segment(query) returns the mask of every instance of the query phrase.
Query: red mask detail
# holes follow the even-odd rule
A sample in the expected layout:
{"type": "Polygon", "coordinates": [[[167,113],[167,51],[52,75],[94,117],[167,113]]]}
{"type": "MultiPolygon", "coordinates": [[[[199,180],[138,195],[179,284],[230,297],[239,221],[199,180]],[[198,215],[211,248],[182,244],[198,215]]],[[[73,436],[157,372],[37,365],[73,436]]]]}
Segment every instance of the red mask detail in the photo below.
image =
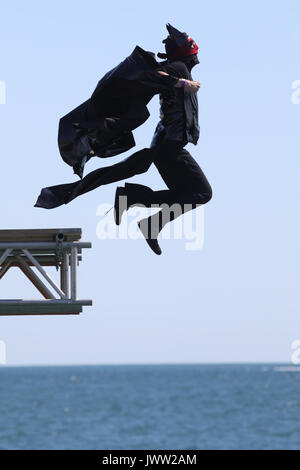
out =
{"type": "Polygon", "coordinates": [[[173,56],[169,58],[172,60],[174,60],[178,59],[197,54],[199,49],[198,46],[192,38],[189,38],[185,44],[177,49],[172,55],[173,56]]]}

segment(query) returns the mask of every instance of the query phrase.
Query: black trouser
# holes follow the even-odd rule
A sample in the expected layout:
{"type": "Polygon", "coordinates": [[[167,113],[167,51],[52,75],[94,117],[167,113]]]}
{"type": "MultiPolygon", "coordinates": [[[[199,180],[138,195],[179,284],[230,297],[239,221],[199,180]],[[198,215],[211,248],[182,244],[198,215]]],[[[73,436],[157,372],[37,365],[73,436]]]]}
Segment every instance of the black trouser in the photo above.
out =
{"type": "MultiPolygon", "coordinates": [[[[163,140],[158,145],[151,149],[152,160],[169,190],[154,191],[144,185],[126,184],[129,205],[137,205],[141,204],[147,207],[161,205],[161,211],[144,220],[148,225],[147,229],[149,237],[156,237],[165,224],[173,220],[184,213],[208,202],[212,196],[212,190],[208,181],[200,167],[187,150],[183,148],[183,144],[177,141],[163,140]]],[[[148,157],[147,149],[144,149],[144,158],[142,153],[138,154],[140,159],[146,161],[148,157]]]]}
{"type": "MultiPolygon", "coordinates": [[[[135,205],[142,204],[147,207],[164,204],[170,206],[176,204],[180,206],[182,212],[176,216],[172,213],[170,220],[174,220],[178,215],[196,207],[197,205],[204,204],[212,198],[212,191],[210,185],[200,167],[187,150],[183,148],[183,143],[176,141],[164,140],[150,149],[146,148],[137,152],[120,162],[113,165],[96,170],[90,173],[80,181],[73,183],[54,186],[42,189],[35,207],[53,208],[69,202],[78,196],[94,189],[100,186],[127,179],[135,175],[143,173],[154,163],[168,188],[167,190],[153,191],[146,186],[138,185],[128,185],[128,205],[135,205]]],[[[156,215],[150,221],[155,222],[155,226],[159,227],[158,231],[164,226],[163,219],[169,221],[161,215],[159,221],[156,215]]]]}
{"type": "Polygon", "coordinates": [[[55,208],[68,203],[80,195],[95,189],[101,186],[130,178],[138,174],[146,172],[152,163],[152,151],[149,149],[144,149],[137,152],[122,161],[110,166],[104,167],[91,172],[81,180],[71,183],[47,187],[42,189],[35,206],[50,209],[55,208]]]}

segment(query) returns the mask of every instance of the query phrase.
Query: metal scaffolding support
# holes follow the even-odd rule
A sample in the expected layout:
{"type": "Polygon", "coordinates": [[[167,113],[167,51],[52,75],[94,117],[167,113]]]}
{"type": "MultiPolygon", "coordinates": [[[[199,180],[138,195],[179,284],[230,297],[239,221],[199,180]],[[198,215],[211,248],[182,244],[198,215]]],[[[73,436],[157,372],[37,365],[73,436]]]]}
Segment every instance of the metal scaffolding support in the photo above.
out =
{"type": "Polygon", "coordinates": [[[27,277],[42,295],[45,299],[37,300],[11,299],[0,299],[0,315],[45,315],[80,314],[83,306],[92,305],[92,299],[77,299],[77,267],[82,258],[82,249],[91,247],[91,242],[80,242],[81,236],[81,229],[74,228],[61,229],[5,230],[0,230],[0,281],[10,268],[14,266],[20,268],[27,277]],[[59,285],[52,279],[44,268],[46,266],[53,266],[60,271],[60,281],[59,285]]]}

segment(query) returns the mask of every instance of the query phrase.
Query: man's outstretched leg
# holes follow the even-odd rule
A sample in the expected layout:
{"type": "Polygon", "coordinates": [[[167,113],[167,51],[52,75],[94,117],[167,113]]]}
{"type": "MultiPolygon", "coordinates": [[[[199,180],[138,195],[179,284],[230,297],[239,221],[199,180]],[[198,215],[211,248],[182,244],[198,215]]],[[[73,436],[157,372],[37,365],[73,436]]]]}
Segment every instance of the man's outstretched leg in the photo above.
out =
{"type": "Polygon", "coordinates": [[[77,197],[98,187],[132,177],[132,176],[146,172],[152,164],[152,150],[145,148],[135,153],[122,161],[110,166],[95,170],[90,173],[81,180],[73,183],[59,185],[43,188],[34,207],[39,207],[49,209],[55,208],[68,203],[77,197]]]}

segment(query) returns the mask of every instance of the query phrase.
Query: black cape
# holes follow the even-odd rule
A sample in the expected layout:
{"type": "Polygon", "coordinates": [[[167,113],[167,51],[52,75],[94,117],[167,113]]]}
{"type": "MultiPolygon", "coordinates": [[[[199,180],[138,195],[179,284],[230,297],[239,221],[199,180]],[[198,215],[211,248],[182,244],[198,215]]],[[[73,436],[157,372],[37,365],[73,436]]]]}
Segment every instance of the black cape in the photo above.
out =
{"type": "MultiPolygon", "coordinates": [[[[158,75],[155,71],[160,65],[155,59],[154,54],[136,46],[133,52],[122,62],[116,67],[107,73],[99,82],[91,98],[60,119],[58,138],[58,144],[61,156],[66,163],[75,168],[87,154],[90,159],[90,151],[93,150],[94,155],[100,157],[111,157],[124,152],[135,146],[135,142],[132,131],[146,121],[149,116],[147,105],[154,95],[171,86],[178,81],[176,77],[158,75]]],[[[78,195],[78,191],[83,184],[79,181],[74,183],[58,185],[42,189],[35,206],[49,209],[57,207],[68,202],[78,195]]],[[[83,182],[84,192],[90,191],[96,187],[95,181],[97,173],[106,173],[106,169],[99,169],[96,174],[92,172],[94,178],[85,177],[83,182]]]]}
{"type": "Polygon", "coordinates": [[[98,83],[96,88],[90,99],[86,101],[59,120],[58,144],[61,156],[66,163],[73,167],[86,155],[92,150],[97,157],[110,157],[124,152],[136,145],[131,131],[145,122],[149,116],[147,104],[153,96],[167,86],[162,83],[158,83],[152,80],[149,72],[154,71],[159,65],[152,53],[145,51],[137,45],[132,54],[112,70],[107,73],[98,83]]]}

